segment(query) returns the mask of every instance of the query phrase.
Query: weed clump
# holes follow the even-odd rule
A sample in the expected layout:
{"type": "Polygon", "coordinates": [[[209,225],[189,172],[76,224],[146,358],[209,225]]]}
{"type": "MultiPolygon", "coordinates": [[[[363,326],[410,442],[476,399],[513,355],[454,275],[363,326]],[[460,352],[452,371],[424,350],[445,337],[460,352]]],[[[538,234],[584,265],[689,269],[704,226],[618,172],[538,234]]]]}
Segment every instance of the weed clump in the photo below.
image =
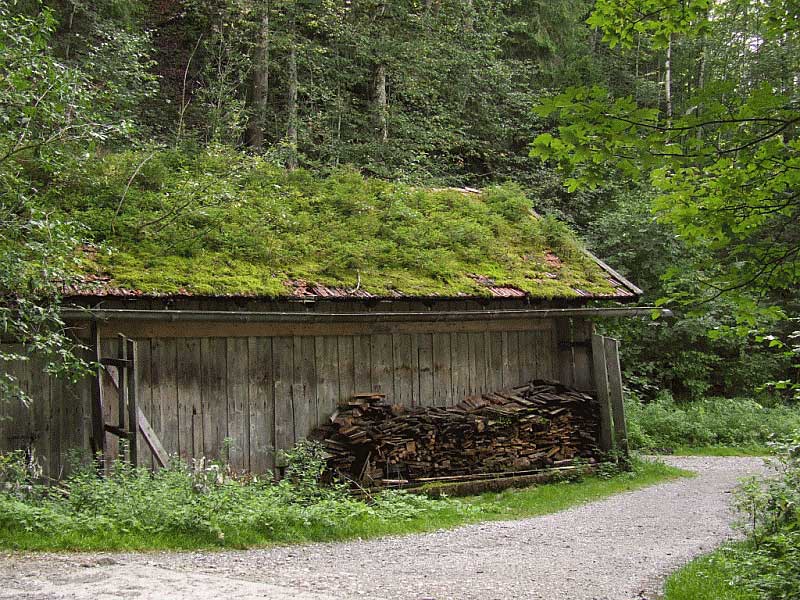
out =
{"type": "Polygon", "coordinates": [[[417,517],[423,513],[431,519],[442,513],[466,515],[480,510],[453,499],[435,500],[398,491],[386,492],[364,500],[352,495],[344,485],[321,485],[319,479],[325,464],[320,451],[314,444],[304,442],[288,454],[287,477],[275,483],[270,475],[260,477],[235,472],[225,462],[196,459],[190,465],[174,459],[168,467],[154,472],[119,461],[114,463],[110,475],[100,478],[92,465],[79,467],[63,482],[56,486],[46,486],[35,482],[24,452],[18,451],[3,455],[0,461],[0,480],[6,483],[0,492],[0,538],[5,546],[15,547],[15,540],[25,539],[24,548],[108,549],[147,548],[242,547],[261,544],[337,539],[417,517]]]}

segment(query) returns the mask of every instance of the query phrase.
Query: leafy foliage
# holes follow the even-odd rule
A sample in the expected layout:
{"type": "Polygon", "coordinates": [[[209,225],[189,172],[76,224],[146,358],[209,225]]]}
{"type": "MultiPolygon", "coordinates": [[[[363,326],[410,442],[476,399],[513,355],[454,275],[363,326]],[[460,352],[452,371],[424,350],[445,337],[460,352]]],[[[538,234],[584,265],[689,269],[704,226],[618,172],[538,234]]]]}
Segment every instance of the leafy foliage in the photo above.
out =
{"type": "Polygon", "coordinates": [[[736,299],[743,316],[757,312],[759,301],[748,294],[792,290],[798,282],[798,209],[798,142],[793,132],[798,121],[796,82],[787,81],[779,71],[757,69],[762,56],[777,57],[791,68],[797,67],[797,53],[787,49],[797,42],[797,29],[792,25],[793,3],[780,0],[765,3],[739,2],[726,3],[653,1],[639,4],[640,18],[631,20],[629,3],[610,1],[599,3],[589,22],[602,29],[607,40],[629,47],[644,34],[655,48],[669,46],[673,37],[696,36],[704,39],[703,78],[685,101],[681,113],[664,113],[662,105],[646,106],[630,95],[617,95],[601,86],[574,88],[541,103],[537,111],[540,116],[559,116],[558,135],[543,133],[533,142],[533,156],[557,160],[569,177],[569,186],[596,185],[611,174],[654,186],[658,193],[653,209],[690,244],[701,249],[701,258],[712,257],[718,268],[711,271],[700,266],[702,289],[687,293],[675,290],[671,298],[685,301],[711,300],[726,292],[736,299]],[[732,37],[740,44],[738,62],[731,72],[730,56],[721,41],[732,37]],[[725,83],[716,85],[710,75],[725,72],[725,83]]]}
{"type": "Polygon", "coordinates": [[[657,400],[644,404],[630,398],[626,403],[626,415],[629,431],[629,440],[632,447],[644,449],[677,449],[681,447],[725,446],[752,447],[764,447],[773,440],[787,437],[800,426],[800,410],[781,405],[766,407],[750,399],[736,398],[732,399],[716,398],[680,404],[675,402],[666,394],[662,394],[657,400]]]}

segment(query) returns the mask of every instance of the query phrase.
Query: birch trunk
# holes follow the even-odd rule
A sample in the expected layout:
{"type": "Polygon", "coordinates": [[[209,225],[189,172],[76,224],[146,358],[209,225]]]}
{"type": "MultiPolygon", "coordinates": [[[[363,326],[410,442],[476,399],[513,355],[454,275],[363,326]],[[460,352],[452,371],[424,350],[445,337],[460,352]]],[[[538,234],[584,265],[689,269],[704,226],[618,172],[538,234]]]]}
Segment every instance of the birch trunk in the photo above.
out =
{"type": "Polygon", "coordinates": [[[375,90],[376,118],[378,139],[382,142],[388,141],[388,101],[387,86],[386,65],[380,64],[376,67],[375,78],[375,90]]]}
{"type": "Polygon", "coordinates": [[[298,139],[298,109],[297,102],[298,92],[297,69],[297,56],[295,44],[292,43],[289,54],[288,69],[287,123],[287,131],[286,140],[289,146],[289,156],[287,162],[287,168],[291,170],[296,169],[298,165],[297,151],[298,139]]]}
{"type": "Polygon", "coordinates": [[[671,66],[672,60],[672,36],[670,35],[666,51],[665,70],[665,91],[666,109],[668,124],[671,125],[673,114],[672,92],[671,88],[672,80],[672,70],[671,66]]]}
{"type": "Polygon", "coordinates": [[[250,112],[245,134],[245,144],[255,149],[262,149],[264,141],[264,130],[268,105],[269,65],[269,41],[270,37],[269,4],[264,7],[259,27],[259,36],[253,52],[253,69],[249,102],[250,102],[250,112]]]}

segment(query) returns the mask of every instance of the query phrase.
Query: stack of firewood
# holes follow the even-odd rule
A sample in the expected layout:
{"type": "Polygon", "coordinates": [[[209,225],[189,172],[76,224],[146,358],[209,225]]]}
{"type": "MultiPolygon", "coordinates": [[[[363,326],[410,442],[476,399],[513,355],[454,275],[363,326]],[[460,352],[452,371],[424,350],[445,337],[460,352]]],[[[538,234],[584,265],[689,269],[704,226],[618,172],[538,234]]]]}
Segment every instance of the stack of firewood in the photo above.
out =
{"type": "Polygon", "coordinates": [[[381,394],[358,394],[341,406],[326,425],[317,429],[312,436],[323,444],[327,451],[329,469],[341,477],[369,486],[466,475],[523,472],[569,464],[578,458],[593,462],[598,452],[599,413],[596,401],[592,396],[553,382],[537,380],[516,388],[470,397],[453,407],[408,407],[386,404],[381,394]]]}

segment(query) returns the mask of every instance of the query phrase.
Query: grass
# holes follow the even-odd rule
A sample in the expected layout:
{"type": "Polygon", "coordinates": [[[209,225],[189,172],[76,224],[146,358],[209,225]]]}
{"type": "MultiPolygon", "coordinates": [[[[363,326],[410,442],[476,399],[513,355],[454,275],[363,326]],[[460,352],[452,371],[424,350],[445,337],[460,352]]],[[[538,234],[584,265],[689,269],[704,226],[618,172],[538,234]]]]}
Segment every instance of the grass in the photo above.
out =
{"type": "Polygon", "coordinates": [[[670,454],[677,456],[707,456],[730,457],[740,456],[747,457],[759,457],[771,455],[772,451],[769,447],[758,445],[747,445],[743,446],[682,446],[672,449],[670,454]]]}
{"type": "MultiPolygon", "coordinates": [[[[520,519],[559,511],[577,505],[692,474],[659,462],[637,461],[634,471],[603,477],[589,477],[577,482],[558,482],[522,489],[457,499],[434,499],[408,494],[390,493],[370,505],[360,501],[339,499],[330,504],[301,506],[299,511],[282,513],[272,521],[259,517],[237,521],[223,521],[216,529],[207,527],[194,531],[190,528],[171,527],[162,531],[149,532],[133,527],[119,527],[110,519],[106,527],[98,526],[98,519],[91,516],[92,510],[102,511],[105,507],[84,508],[64,521],[64,526],[43,522],[40,527],[25,527],[19,512],[41,509],[17,503],[3,511],[0,532],[0,548],[19,550],[144,550],[238,548],[279,544],[352,539],[417,533],[485,521],[520,519]]],[[[98,494],[109,502],[121,501],[105,492],[98,494]]],[[[248,507],[238,501],[234,509],[247,511],[248,507]]],[[[35,513],[33,519],[44,519],[46,515],[35,513]]],[[[255,513],[260,509],[255,504],[249,509],[255,513]]]]}
{"type": "Polygon", "coordinates": [[[726,545],[714,552],[696,559],[669,577],[665,585],[665,592],[662,600],[757,600],[758,596],[753,592],[731,583],[740,572],[737,556],[747,545],[746,541],[741,543],[726,545]]]}

